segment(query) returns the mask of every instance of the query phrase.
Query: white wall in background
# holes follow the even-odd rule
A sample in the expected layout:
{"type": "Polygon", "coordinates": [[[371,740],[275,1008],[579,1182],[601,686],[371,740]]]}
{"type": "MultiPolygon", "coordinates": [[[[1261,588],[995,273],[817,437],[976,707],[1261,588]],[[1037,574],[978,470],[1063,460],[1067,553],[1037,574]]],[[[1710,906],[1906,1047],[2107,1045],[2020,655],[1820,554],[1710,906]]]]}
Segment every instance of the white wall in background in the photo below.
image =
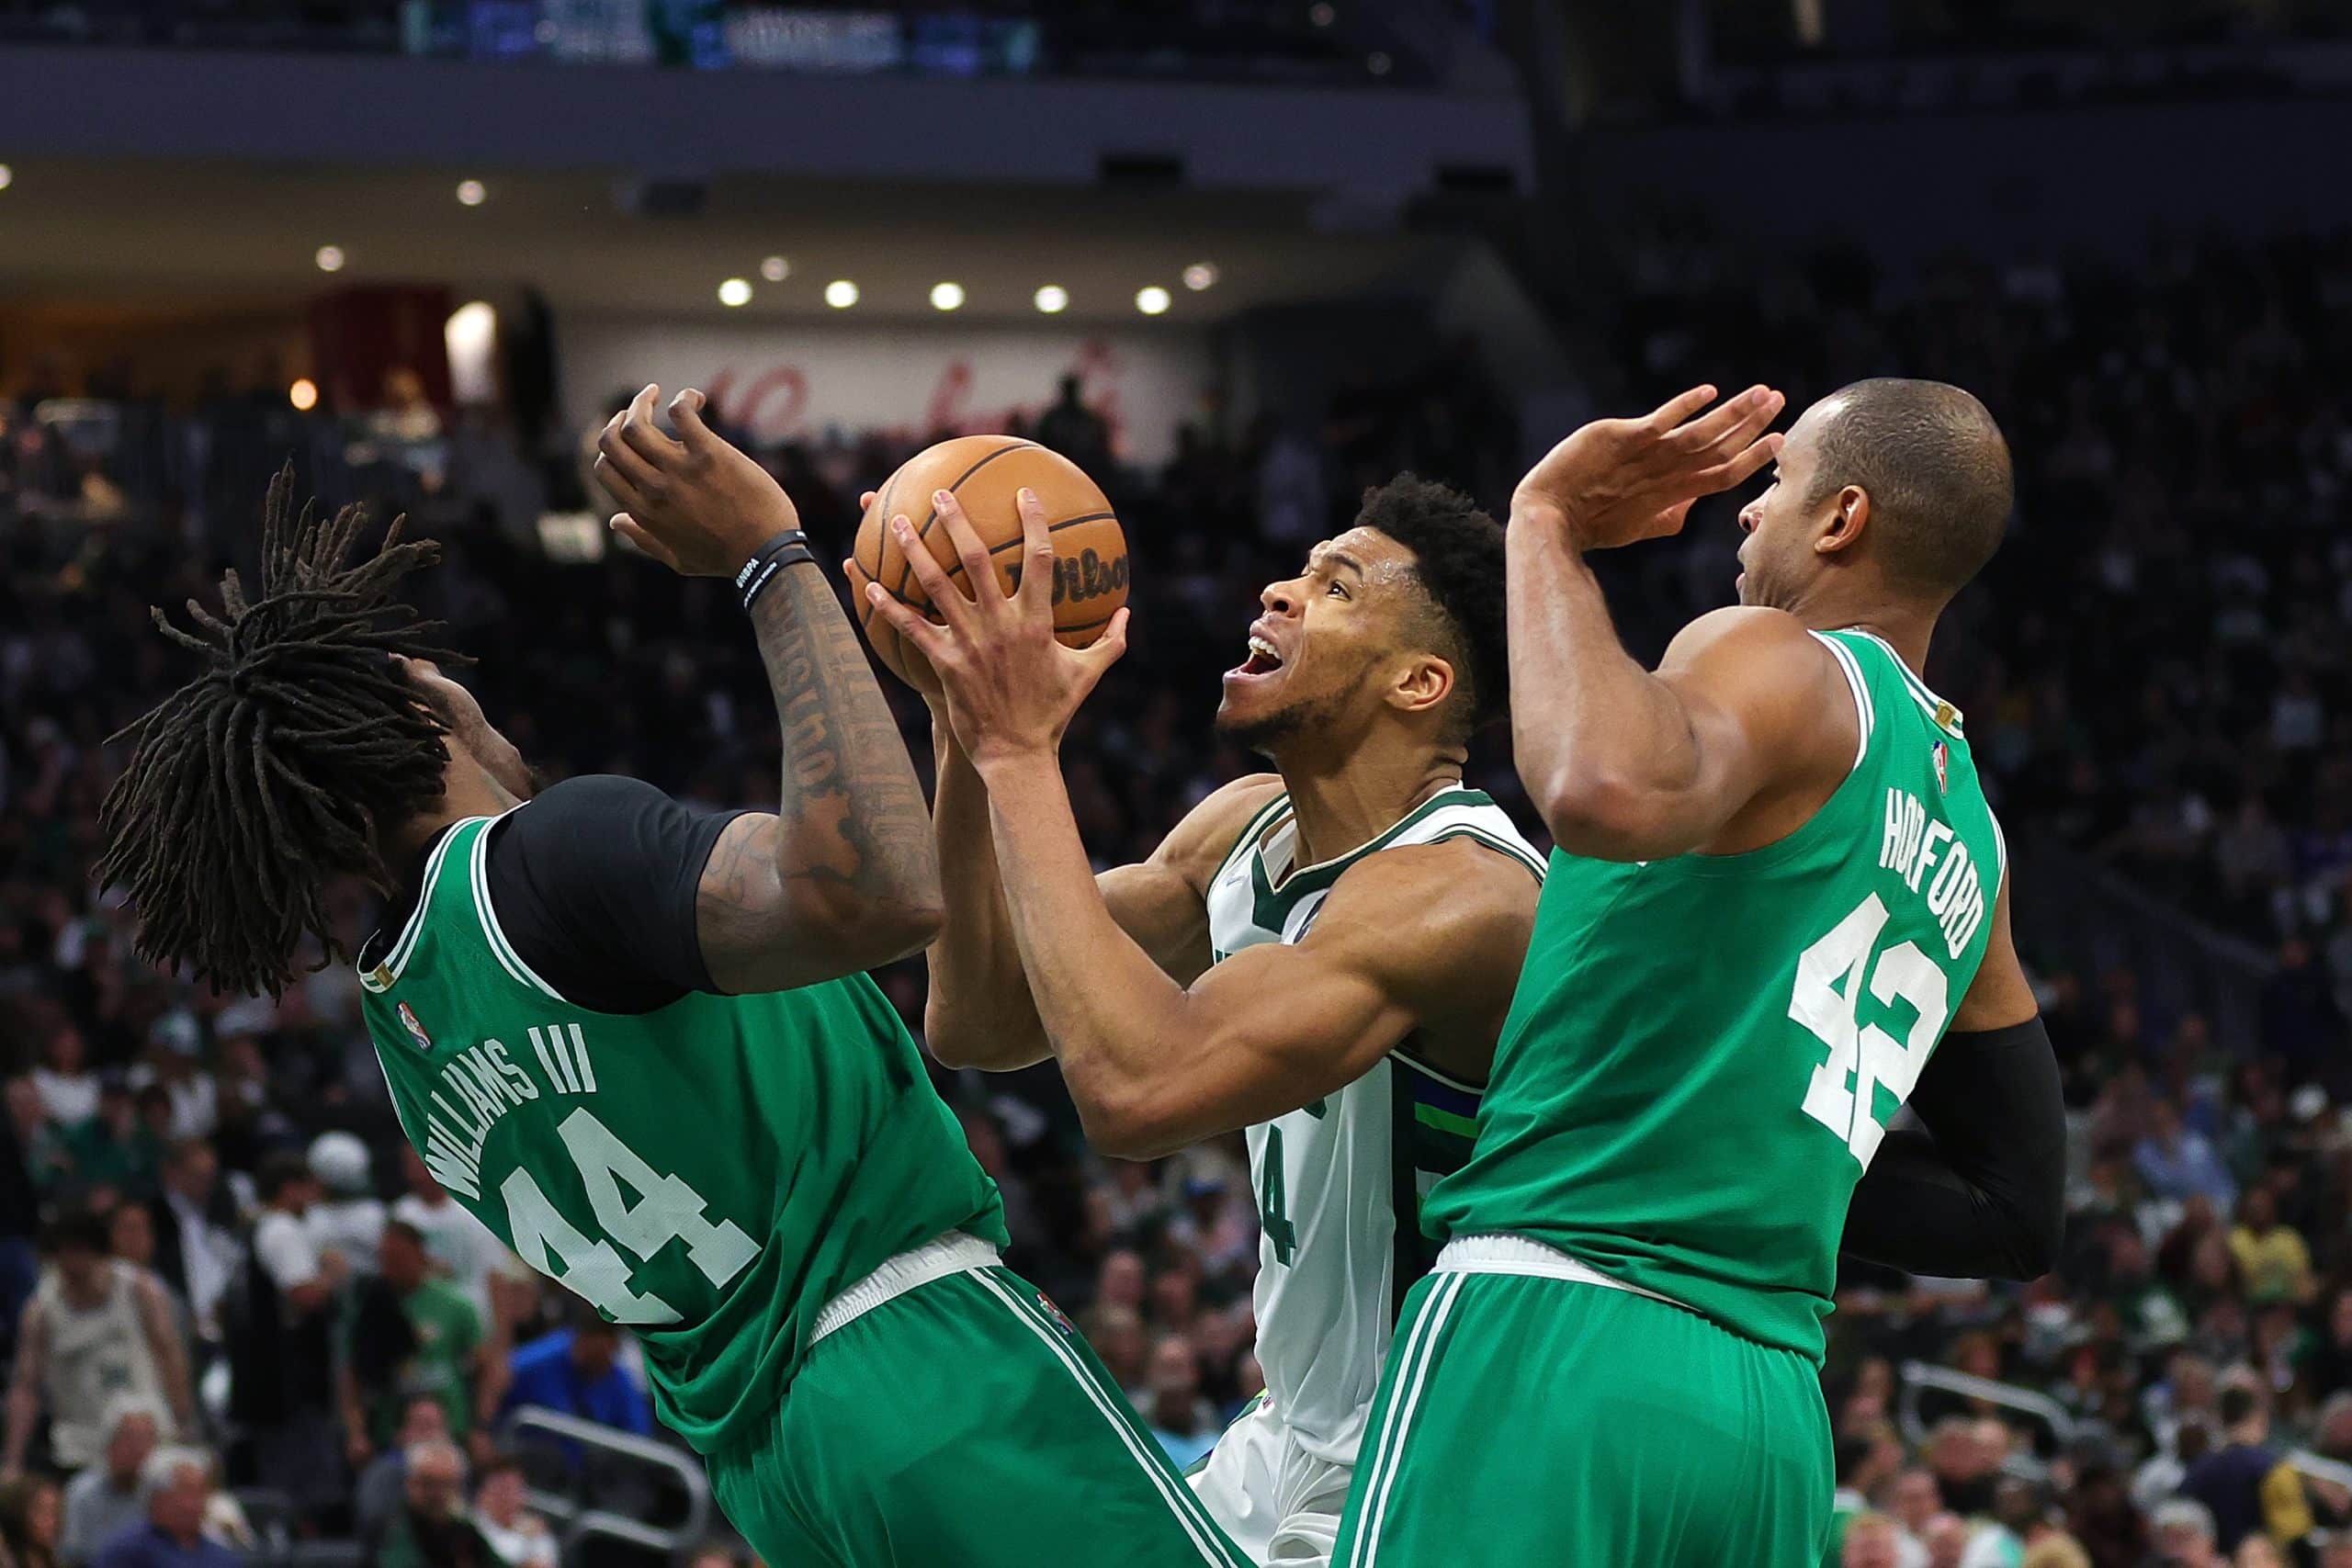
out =
{"type": "Polygon", "coordinates": [[[579,428],[604,418],[612,395],[655,381],[669,394],[689,385],[711,394],[727,418],[765,440],[817,440],[831,426],[850,432],[881,427],[919,436],[942,426],[967,434],[1001,429],[1016,410],[1032,417],[1052,400],[1063,374],[1080,375],[1086,400],[1112,423],[1114,448],[1126,461],[1157,465],[1172,452],[1176,426],[1197,414],[1214,373],[1206,335],[1180,329],[1099,332],[1013,326],[925,326],[732,322],[565,314],[558,321],[556,341],[565,414],[579,428]]]}

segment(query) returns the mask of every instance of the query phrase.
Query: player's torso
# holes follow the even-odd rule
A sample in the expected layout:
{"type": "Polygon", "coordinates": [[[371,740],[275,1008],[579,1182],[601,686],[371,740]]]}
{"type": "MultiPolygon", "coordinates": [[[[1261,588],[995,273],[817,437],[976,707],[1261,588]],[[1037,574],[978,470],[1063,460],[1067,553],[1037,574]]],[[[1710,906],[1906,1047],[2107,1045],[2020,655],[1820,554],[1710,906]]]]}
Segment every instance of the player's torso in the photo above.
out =
{"type": "Polygon", "coordinates": [[[1855,769],[1810,822],[1785,840],[1751,853],[1622,864],[1555,854],[1522,978],[1498,1052],[1476,1159],[1432,1195],[1430,1212],[1443,1235],[1509,1232],[1554,1244],[1613,1277],[1690,1304],[1747,1337],[1818,1356],[1842,1222],[1853,1187],[1967,990],[1985,951],[2005,853],[1960,728],[1960,717],[1868,633],[1823,634],[1855,692],[1864,730],[1855,769]]]}
{"type": "MultiPolygon", "coordinates": [[[[1433,1182],[1468,1158],[1480,1090],[1412,1057],[1408,1047],[1335,1094],[1246,1130],[1261,1229],[1261,1269],[1255,1288],[1258,1353],[1273,1405],[1317,1456],[1344,1463],[1353,1459],[1402,1292],[1426,1270],[1433,1253],[1419,1233],[1418,1202],[1433,1182]]],[[[1316,866],[1295,866],[1295,829],[1285,797],[1278,797],[1252,819],[1210,885],[1207,901],[1213,953],[1217,960],[1263,942],[1297,942],[1308,932],[1331,886],[1350,865],[1383,848],[1471,836],[1523,863],[1540,879],[1543,861],[1482,793],[1457,789],[1433,798],[1362,850],[1316,866]]]]}
{"type": "Polygon", "coordinates": [[[526,1261],[641,1336],[666,1418],[702,1447],[775,1398],[795,1365],[823,1302],[891,1256],[959,1226],[1001,1240],[994,1188],[971,1160],[954,1119],[930,1089],[913,1045],[884,998],[864,976],[787,992],[736,998],[695,994],[642,1016],[606,1015],[571,1007],[531,972],[485,910],[487,818],[453,828],[429,861],[416,915],[363,978],[365,1012],[403,1127],[446,1190],[526,1261]]]}

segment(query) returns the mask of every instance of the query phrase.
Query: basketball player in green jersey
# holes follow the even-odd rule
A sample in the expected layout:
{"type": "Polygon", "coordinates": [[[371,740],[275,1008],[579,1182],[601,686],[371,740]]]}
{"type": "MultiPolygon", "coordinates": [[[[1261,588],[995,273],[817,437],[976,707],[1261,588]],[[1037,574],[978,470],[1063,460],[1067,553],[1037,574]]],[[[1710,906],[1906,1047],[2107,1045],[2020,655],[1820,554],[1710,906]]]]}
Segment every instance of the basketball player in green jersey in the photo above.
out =
{"type": "Polygon", "coordinates": [[[1520,484],[1508,529],[1515,761],[1559,844],[1467,1167],[1437,1186],[1425,1211],[1444,1251],[1400,1319],[1337,1551],[1341,1568],[1421,1568],[1476,1562],[1796,1568],[1820,1560],[1833,1495],[1829,1435],[1817,1379],[1839,1245],[1919,1272],[2032,1277],[2050,1267],[2060,1224],[2064,1129],[2055,1065],[2009,937],[2006,856],[1957,712],[1919,677],[1939,613],[1995,552],[2011,503],[2010,462],[1998,429],[1975,398],[1940,383],[1881,379],[1851,385],[1805,412],[1785,439],[1765,434],[1782,400],[1758,387],[1707,412],[1714,389],[1702,387],[1641,420],[1601,420],[1563,441],[1520,484]],[[1773,483],[1742,513],[1740,604],[1692,622],[1649,673],[1621,647],[1585,553],[1675,532],[1696,497],[1735,485],[1778,456],[1773,483]],[[1891,1125],[1907,1100],[1924,1126],[1891,1125]]]}
{"type": "Polygon", "coordinates": [[[936,928],[941,894],[920,784],[854,633],[773,479],[704,426],[695,392],[672,403],[675,439],[656,426],[650,387],[602,435],[599,474],[627,510],[614,525],[679,572],[737,578],[785,738],[780,810],[702,813],[626,778],[580,777],[534,795],[515,750],[436,666],[427,627],[390,590],[433,547],[401,543],[347,569],[356,513],[320,526],[292,513],[289,472],[272,491],[260,595],[224,583],[225,619],[197,610],[201,670],[141,724],[140,752],[109,801],[107,873],[138,902],[144,951],[238,989],[284,987],[307,936],[332,948],[326,883],[356,874],[392,894],[391,914],[358,954],[364,1010],[401,1124],[441,1184],[528,1262],[640,1336],[661,1416],[706,1458],[716,1497],[764,1562],[837,1568],[1232,1566],[1238,1562],[1070,1326],[1035,1289],[996,1265],[1001,1209],[888,1002],[860,971],[922,946],[936,928]]]}
{"type": "MultiPolygon", "coordinates": [[[[1497,805],[1461,783],[1465,743],[1483,719],[1504,710],[1503,531],[1461,494],[1408,475],[1367,493],[1353,527],[1311,551],[1300,573],[1265,588],[1244,663],[1225,676],[1218,729],[1268,756],[1280,770],[1227,784],[1192,811],[1148,862],[1092,874],[1055,754],[1062,727],[1122,640],[1072,652],[1054,642],[1040,569],[1011,598],[994,591],[984,550],[948,497],[940,513],[980,594],[968,597],[917,548],[909,555],[946,623],[934,627],[885,595],[879,608],[933,662],[939,781],[935,808],[949,921],[931,953],[930,1044],[947,1061],[1004,1068],[1055,1055],[1094,1145],[1127,1157],[1153,1157],[1208,1135],[1245,1128],[1262,1226],[1254,1305],[1267,1396],[1237,1420],[1190,1478],[1211,1514],[1255,1562],[1309,1566],[1328,1562],[1402,1291],[1427,1269],[1418,1207],[1425,1187],[1465,1159],[1478,1100],[1534,915],[1543,861],[1497,805]]],[[[1050,552],[1041,512],[1023,502],[1032,547],[1050,552]]]]}

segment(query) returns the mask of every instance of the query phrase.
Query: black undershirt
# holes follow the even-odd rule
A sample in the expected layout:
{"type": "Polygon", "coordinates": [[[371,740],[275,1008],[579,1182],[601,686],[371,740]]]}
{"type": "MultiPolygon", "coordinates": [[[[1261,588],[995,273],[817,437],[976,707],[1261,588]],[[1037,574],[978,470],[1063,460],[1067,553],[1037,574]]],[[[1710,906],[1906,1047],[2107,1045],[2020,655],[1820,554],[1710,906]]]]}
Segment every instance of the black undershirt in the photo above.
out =
{"type": "MultiPolygon", "coordinates": [[[[695,919],[697,883],[719,833],[741,811],[708,812],[684,806],[650,784],[615,775],[590,775],[557,783],[492,827],[486,869],[490,897],[504,935],[526,965],[570,1002],[593,1011],[636,1015],[663,1007],[692,991],[716,991],[700,952],[695,919]]],[[[438,838],[422,848],[408,871],[401,896],[362,950],[362,967],[392,941],[413,909],[423,868],[438,838]]]]}

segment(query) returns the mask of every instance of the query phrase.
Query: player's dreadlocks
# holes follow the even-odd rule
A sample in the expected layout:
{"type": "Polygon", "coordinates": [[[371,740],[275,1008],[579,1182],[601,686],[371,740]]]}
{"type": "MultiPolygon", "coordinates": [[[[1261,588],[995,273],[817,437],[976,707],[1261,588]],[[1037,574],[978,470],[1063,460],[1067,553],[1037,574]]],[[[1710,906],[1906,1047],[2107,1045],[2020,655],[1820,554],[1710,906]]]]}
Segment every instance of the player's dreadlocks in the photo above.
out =
{"type": "Polygon", "coordinates": [[[265,506],[261,597],[249,603],[234,569],[221,580],[222,618],[188,600],[196,633],[171,624],[159,605],[151,612],[163,635],[202,658],[204,671],[114,738],[137,739],[137,754],[105,798],[101,820],[109,843],[97,866],[102,886],[123,886],[140,915],[139,953],[153,961],[185,967],[227,990],[279,993],[296,976],[295,955],[304,931],[316,934],[330,959],[343,955],[322,903],[327,883],[351,873],[390,891],[377,832],[431,807],[442,796],[447,727],[392,661],[392,655],[463,661],[428,640],[441,628],[390,594],[401,576],[439,557],[433,541],[400,542],[397,519],[376,554],[349,569],[343,562],[366,521],[362,508],[350,505],[322,524],[308,503],[296,513],[290,464],[271,483],[265,506]]]}

